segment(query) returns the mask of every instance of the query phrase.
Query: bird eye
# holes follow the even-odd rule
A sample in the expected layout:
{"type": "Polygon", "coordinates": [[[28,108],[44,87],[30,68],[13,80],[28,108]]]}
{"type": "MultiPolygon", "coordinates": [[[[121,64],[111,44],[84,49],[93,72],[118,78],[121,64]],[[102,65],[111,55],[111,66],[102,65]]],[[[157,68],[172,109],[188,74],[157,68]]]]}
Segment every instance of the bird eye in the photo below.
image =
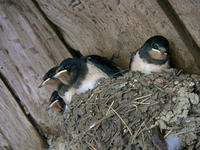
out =
{"type": "Polygon", "coordinates": [[[152,48],[157,49],[158,49],[158,44],[154,43],[152,44],[152,48]]]}

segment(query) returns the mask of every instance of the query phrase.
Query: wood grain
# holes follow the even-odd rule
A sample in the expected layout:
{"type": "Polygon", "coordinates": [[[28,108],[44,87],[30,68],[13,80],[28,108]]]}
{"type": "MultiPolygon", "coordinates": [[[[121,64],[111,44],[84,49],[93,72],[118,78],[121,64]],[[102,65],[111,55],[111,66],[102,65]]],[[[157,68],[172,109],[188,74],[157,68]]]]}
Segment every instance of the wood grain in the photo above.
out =
{"type": "Polygon", "coordinates": [[[12,96],[9,91],[1,80],[0,81],[0,131],[0,149],[7,150],[44,150],[43,146],[42,145],[41,140],[34,128],[27,119],[16,102],[15,103],[15,99],[12,96]]]}
{"type": "Polygon", "coordinates": [[[198,0],[194,0],[190,1],[186,0],[169,0],[170,3],[173,7],[177,14],[180,18],[192,36],[200,48],[200,17],[199,18],[200,12],[200,1],[198,0]]]}
{"type": "Polygon", "coordinates": [[[114,61],[124,68],[128,67],[130,53],[137,50],[150,36],[160,34],[166,37],[170,40],[171,46],[172,60],[174,65],[187,71],[199,72],[200,70],[197,65],[192,54],[190,53],[190,49],[187,47],[174,26],[156,0],[148,1],[150,0],[128,0],[124,1],[112,0],[106,1],[108,0],[90,0],[86,1],[76,0],[70,1],[60,0],[59,2],[55,1],[41,0],[36,0],[48,18],[62,29],[65,36],[66,41],[75,48],[80,50],[84,55],[91,54],[99,54],[111,58],[114,54],[114,61]]]}
{"type": "Polygon", "coordinates": [[[63,59],[67,57],[71,57],[67,50],[54,32],[31,1],[29,1],[28,5],[22,5],[23,9],[10,2],[1,3],[0,6],[0,72],[5,76],[12,87],[15,91],[26,108],[27,114],[31,113],[35,120],[41,125],[46,128],[50,128],[51,123],[47,115],[46,108],[44,104],[48,101],[52,92],[44,88],[42,89],[38,89],[42,76],[52,67],[57,64],[63,59]]]}

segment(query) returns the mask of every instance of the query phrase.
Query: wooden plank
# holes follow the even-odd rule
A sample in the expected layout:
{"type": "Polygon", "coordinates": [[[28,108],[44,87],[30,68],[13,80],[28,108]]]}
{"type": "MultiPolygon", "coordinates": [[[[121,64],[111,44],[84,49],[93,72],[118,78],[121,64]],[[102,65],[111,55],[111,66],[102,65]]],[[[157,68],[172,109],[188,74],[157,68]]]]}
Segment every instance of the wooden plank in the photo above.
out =
{"type": "Polygon", "coordinates": [[[65,39],[75,48],[80,50],[84,55],[89,54],[96,54],[103,55],[107,57],[115,56],[114,61],[122,67],[127,68],[129,60],[129,54],[137,49],[151,36],[158,34],[160,34],[168,38],[171,42],[172,61],[174,65],[187,71],[200,72],[198,66],[194,60],[194,58],[189,49],[185,44],[176,29],[170,21],[168,17],[158,3],[157,0],[128,0],[124,1],[118,0],[105,0],[101,1],[97,0],[92,0],[82,1],[78,0],[70,1],[60,0],[59,2],[46,0],[36,0],[47,16],[57,25],[62,29],[65,35],[65,39]]]}
{"type": "Polygon", "coordinates": [[[31,1],[29,1],[29,8],[27,7],[23,9],[18,7],[14,4],[9,2],[5,2],[0,4],[0,72],[6,77],[21,100],[25,105],[27,109],[27,113],[31,113],[31,114],[37,122],[45,128],[51,126],[51,123],[47,115],[46,110],[44,103],[46,103],[49,99],[51,92],[44,88],[42,89],[38,89],[38,85],[41,83],[41,79],[45,72],[53,66],[56,65],[63,59],[71,56],[67,50],[54,32],[31,1]]]}
{"type": "Polygon", "coordinates": [[[15,100],[2,81],[1,79],[0,82],[0,131],[0,149],[7,150],[42,150],[44,149],[42,145],[41,140],[39,136],[33,127],[27,119],[16,102],[15,100]]]}
{"type": "Polygon", "coordinates": [[[186,0],[169,0],[170,3],[186,27],[187,29],[191,34],[194,40],[195,40],[199,47],[200,47],[200,16],[199,18],[200,12],[200,1],[198,0],[194,0],[190,1],[186,0]]]}
{"type": "Polygon", "coordinates": [[[0,150],[12,150],[11,146],[10,145],[3,134],[0,132],[0,150]]]}

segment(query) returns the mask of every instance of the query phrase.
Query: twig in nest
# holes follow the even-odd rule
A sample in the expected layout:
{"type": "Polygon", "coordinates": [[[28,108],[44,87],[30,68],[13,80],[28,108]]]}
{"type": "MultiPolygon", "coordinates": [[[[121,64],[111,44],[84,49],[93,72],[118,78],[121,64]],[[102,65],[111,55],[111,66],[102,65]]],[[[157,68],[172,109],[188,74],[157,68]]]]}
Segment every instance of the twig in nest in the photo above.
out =
{"type": "Polygon", "coordinates": [[[106,116],[109,114],[110,110],[114,103],[114,100],[109,107],[106,113],[106,116]]]}
{"type": "MultiPolygon", "coordinates": [[[[142,129],[143,132],[151,129],[159,125],[158,124],[156,121],[156,123],[152,125],[148,128],[147,129],[146,125],[144,129],[142,129]]],[[[147,124],[157,117],[160,113],[160,112],[161,111],[157,112],[156,113],[152,118],[151,116],[150,120],[147,120],[149,121],[145,124],[147,124]]]]}
{"type": "Polygon", "coordinates": [[[147,98],[145,99],[140,102],[137,102],[135,101],[131,103],[137,108],[137,104],[136,106],[137,103],[138,105],[141,104],[146,105],[150,105],[150,103],[146,103],[144,102],[150,98],[147,98]]]}
{"type": "Polygon", "coordinates": [[[175,74],[178,76],[182,73],[183,70],[181,69],[175,74]]]}
{"type": "Polygon", "coordinates": [[[113,95],[110,96],[105,103],[107,104],[109,100],[115,97],[116,97],[116,95],[124,93],[121,91],[119,91],[113,95]]]}
{"type": "Polygon", "coordinates": [[[92,144],[86,141],[86,143],[88,146],[90,150],[97,150],[92,144]]]}
{"type": "Polygon", "coordinates": [[[97,125],[99,124],[104,120],[114,115],[115,114],[111,113],[109,114],[106,116],[105,116],[101,119],[91,125],[88,130],[92,129],[93,128],[97,125]]]}
{"type": "Polygon", "coordinates": [[[165,136],[164,134],[164,138],[165,138],[174,130],[171,129],[165,136]]]}
{"type": "Polygon", "coordinates": [[[149,97],[153,94],[149,94],[144,96],[142,96],[134,99],[134,100],[138,100],[149,97]]]}
{"type": "Polygon", "coordinates": [[[133,104],[141,104],[146,105],[150,105],[150,103],[137,102],[133,102],[133,104]]]}
{"type": "Polygon", "coordinates": [[[165,91],[161,88],[155,85],[154,85],[156,88],[162,92],[163,92],[165,91]]]}
{"type": "Polygon", "coordinates": [[[88,100],[89,102],[94,95],[94,93],[92,93],[88,99],[87,102],[88,100]]]}
{"type": "Polygon", "coordinates": [[[187,134],[191,132],[196,132],[196,133],[200,132],[200,130],[191,129],[191,130],[184,131],[177,133],[176,134],[176,135],[187,134]]]}
{"type": "Polygon", "coordinates": [[[173,74],[169,80],[168,78],[168,84],[167,84],[162,87],[163,89],[167,88],[170,84],[171,81],[173,80],[174,76],[179,76],[182,72],[183,70],[182,69],[180,70],[174,75],[173,74]]]}
{"type": "Polygon", "coordinates": [[[143,148],[144,150],[148,150],[147,147],[145,140],[144,134],[142,133],[141,132],[142,136],[142,140],[143,148]]]}
{"type": "Polygon", "coordinates": [[[105,117],[103,117],[103,118],[99,120],[95,123],[92,124],[89,129],[91,129],[95,127],[95,126],[101,122],[103,122],[101,121],[108,117],[112,115],[110,115],[110,110],[114,103],[114,100],[109,107],[106,113],[105,117]]]}
{"type": "Polygon", "coordinates": [[[133,134],[131,130],[122,118],[111,106],[112,111],[119,117],[122,122],[126,127],[131,135],[132,137],[133,135],[133,134]]]}
{"type": "Polygon", "coordinates": [[[136,131],[132,137],[132,144],[134,142],[136,138],[141,132],[140,132],[143,125],[145,124],[146,120],[144,121],[143,122],[140,126],[138,130],[136,131]]]}
{"type": "Polygon", "coordinates": [[[136,111],[138,107],[136,106],[138,105],[132,104],[136,109],[136,111]]]}

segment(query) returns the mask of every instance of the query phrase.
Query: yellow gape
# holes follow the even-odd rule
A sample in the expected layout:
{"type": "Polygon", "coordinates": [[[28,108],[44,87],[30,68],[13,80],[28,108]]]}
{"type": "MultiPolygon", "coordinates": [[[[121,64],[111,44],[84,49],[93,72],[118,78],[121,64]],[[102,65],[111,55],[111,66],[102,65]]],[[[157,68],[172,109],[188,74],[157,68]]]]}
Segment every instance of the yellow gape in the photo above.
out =
{"type": "Polygon", "coordinates": [[[59,71],[61,72],[56,73],[55,77],[57,77],[61,74],[67,72],[66,68],[65,70],[59,71]]]}
{"type": "Polygon", "coordinates": [[[45,80],[42,84],[42,85],[46,85],[44,84],[50,80],[50,78],[49,78],[45,80]]]}
{"type": "Polygon", "coordinates": [[[160,53],[161,53],[158,49],[152,48],[152,52],[153,51],[160,53]]]}

